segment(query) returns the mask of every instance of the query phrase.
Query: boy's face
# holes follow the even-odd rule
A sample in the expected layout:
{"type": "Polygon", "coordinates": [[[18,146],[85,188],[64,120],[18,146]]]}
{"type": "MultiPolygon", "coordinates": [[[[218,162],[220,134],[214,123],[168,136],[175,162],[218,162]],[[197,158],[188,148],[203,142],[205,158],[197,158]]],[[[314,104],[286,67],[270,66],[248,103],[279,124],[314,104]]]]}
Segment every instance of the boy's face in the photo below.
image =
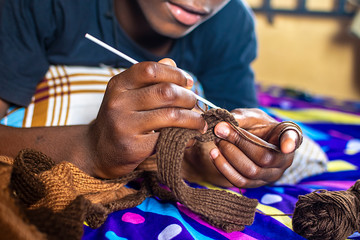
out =
{"type": "Polygon", "coordinates": [[[227,4],[231,0],[137,0],[138,3],[145,17],[153,29],[158,33],[165,36],[173,38],[178,38],[184,36],[206,20],[213,16],[227,4]]]}

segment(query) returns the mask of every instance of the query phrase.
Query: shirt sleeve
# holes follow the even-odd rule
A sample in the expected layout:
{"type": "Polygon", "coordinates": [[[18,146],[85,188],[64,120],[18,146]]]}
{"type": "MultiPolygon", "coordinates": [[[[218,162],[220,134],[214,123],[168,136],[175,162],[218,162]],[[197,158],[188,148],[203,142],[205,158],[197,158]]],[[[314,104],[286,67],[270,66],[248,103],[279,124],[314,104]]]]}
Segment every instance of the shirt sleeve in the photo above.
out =
{"type": "Polygon", "coordinates": [[[29,104],[34,93],[37,85],[49,68],[49,64],[46,58],[46,48],[47,42],[54,33],[55,29],[55,15],[52,11],[52,1],[36,0],[0,0],[0,98],[13,104],[24,106],[29,104]]]}
{"type": "Polygon", "coordinates": [[[204,52],[206,61],[203,62],[201,67],[202,71],[198,74],[199,79],[203,86],[206,98],[220,107],[230,110],[241,107],[257,107],[258,105],[255,86],[254,75],[251,65],[257,54],[257,43],[254,18],[248,7],[244,5],[241,1],[232,1],[212,19],[210,19],[208,25],[212,25],[211,31],[207,31],[209,41],[206,41],[204,52]]]}

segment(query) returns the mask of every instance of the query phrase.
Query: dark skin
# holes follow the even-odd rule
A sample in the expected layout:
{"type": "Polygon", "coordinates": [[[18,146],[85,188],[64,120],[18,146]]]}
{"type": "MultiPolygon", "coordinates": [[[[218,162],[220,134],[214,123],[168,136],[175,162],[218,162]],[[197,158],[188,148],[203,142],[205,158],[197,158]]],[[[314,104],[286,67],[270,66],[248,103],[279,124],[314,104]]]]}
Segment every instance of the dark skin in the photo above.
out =
{"type": "MultiPolygon", "coordinates": [[[[77,126],[19,129],[0,125],[0,154],[14,157],[22,148],[31,148],[41,151],[49,156],[57,163],[65,160],[73,163],[90,175],[102,178],[116,178],[131,172],[144,160],[152,155],[159,135],[158,130],[167,127],[178,127],[206,131],[207,125],[199,112],[193,111],[196,101],[194,94],[185,89],[192,86],[193,80],[178,69],[173,61],[166,59],[158,62],[142,62],[115,76],[109,82],[98,115],[91,124],[77,126]]],[[[277,180],[291,163],[298,137],[294,131],[287,131],[278,142],[277,135],[265,140],[280,146],[282,153],[274,154],[253,146],[239,144],[239,135],[226,123],[219,123],[215,128],[215,133],[221,140],[217,141],[207,157],[193,159],[191,152],[193,148],[189,147],[184,167],[184,176],[189,179],[206,180],[214,184],[225,186],[234,185],[238,187],[257,187],[277,180]],[[253,151],[262,151],[260,155],[265,157],[254,156],[253,151]]],[[[120,24],[130,37],[143,48],[160,56],[166,54],[171,48],[174,39],[185,35],[212,16],[226,4],[229,0],[178,0],[171,2],[160,0],[116,0],[114,6],[120,24]]],[[[262,138],[278,123],[257,109],[234,109],[241,126],[262,138]]],[[[0,99],[0,119],[4,116],[10,104],[0,99]]]]}
{"type": "MultiPolygon", "coordinates": [[[[164,64],[152,62],[143,62],[133,66],[123,73],[114,77],[109,81],[104,98],[97,117],[90,125],[75,126],[21,129],[0,126],[0,138],[1,154],[14,157],[20,149],[28,147],[41,151],[50,156],[56,162],[67,160],[75,164],[91,175],[103,178],[116,178],[131,172],[145,159],[154,153],[154,148],[159,132],[151,133],[152,130],[156,130],[166,127],[180,127],[198,130],[202,132],[206,129],[206,123],[202,118],[200,114],[191,110],[195,106],[196,100],[194,94],[184,88],[193,85],[179,69],[164,64]]],[[[6,104],[1,100],[2,113],[6,104]]]]}

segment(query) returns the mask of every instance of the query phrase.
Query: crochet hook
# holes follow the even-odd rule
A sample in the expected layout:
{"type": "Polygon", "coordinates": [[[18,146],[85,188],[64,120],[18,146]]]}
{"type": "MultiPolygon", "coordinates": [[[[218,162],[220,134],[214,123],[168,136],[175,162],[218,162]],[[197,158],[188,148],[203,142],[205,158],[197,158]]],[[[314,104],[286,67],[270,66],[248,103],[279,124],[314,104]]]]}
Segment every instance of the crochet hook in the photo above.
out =
{"type": "MultiPolygon", "coordinates": [[[[101,46],[119,56],[133,64],[135,64],[139,63],[139,62],[125,54],[107,44],[98,39],[91,35],[87,33],[86,32],[85,37],[88,39],[101,46]]],[[[218,107],[209,101],[194,93],[195,96],[197,100],[202,102],[208,106],[215,109],[216,109],[220,108],[218,107]]],[[[186,74],[189,75],[184,70],[180,69],[182,71],[186,74]]]]}

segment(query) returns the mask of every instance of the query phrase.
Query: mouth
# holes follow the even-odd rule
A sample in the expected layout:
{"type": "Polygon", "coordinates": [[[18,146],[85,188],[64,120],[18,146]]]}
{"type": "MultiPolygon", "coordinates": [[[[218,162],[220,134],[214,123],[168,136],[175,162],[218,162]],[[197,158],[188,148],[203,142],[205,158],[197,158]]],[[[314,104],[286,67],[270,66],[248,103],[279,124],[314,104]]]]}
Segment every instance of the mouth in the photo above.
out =
{"type": "Polygon", "coordinates": [[[177,4],[178,3],[168,2],[168,7],[171,13],[176,20],[182,24],[188,26],[192,26],[200,22],[202,18],[203,18],[209,14],[209,12],[205,10],[201,9],[196,9],[195,7],[177,4]]]}

